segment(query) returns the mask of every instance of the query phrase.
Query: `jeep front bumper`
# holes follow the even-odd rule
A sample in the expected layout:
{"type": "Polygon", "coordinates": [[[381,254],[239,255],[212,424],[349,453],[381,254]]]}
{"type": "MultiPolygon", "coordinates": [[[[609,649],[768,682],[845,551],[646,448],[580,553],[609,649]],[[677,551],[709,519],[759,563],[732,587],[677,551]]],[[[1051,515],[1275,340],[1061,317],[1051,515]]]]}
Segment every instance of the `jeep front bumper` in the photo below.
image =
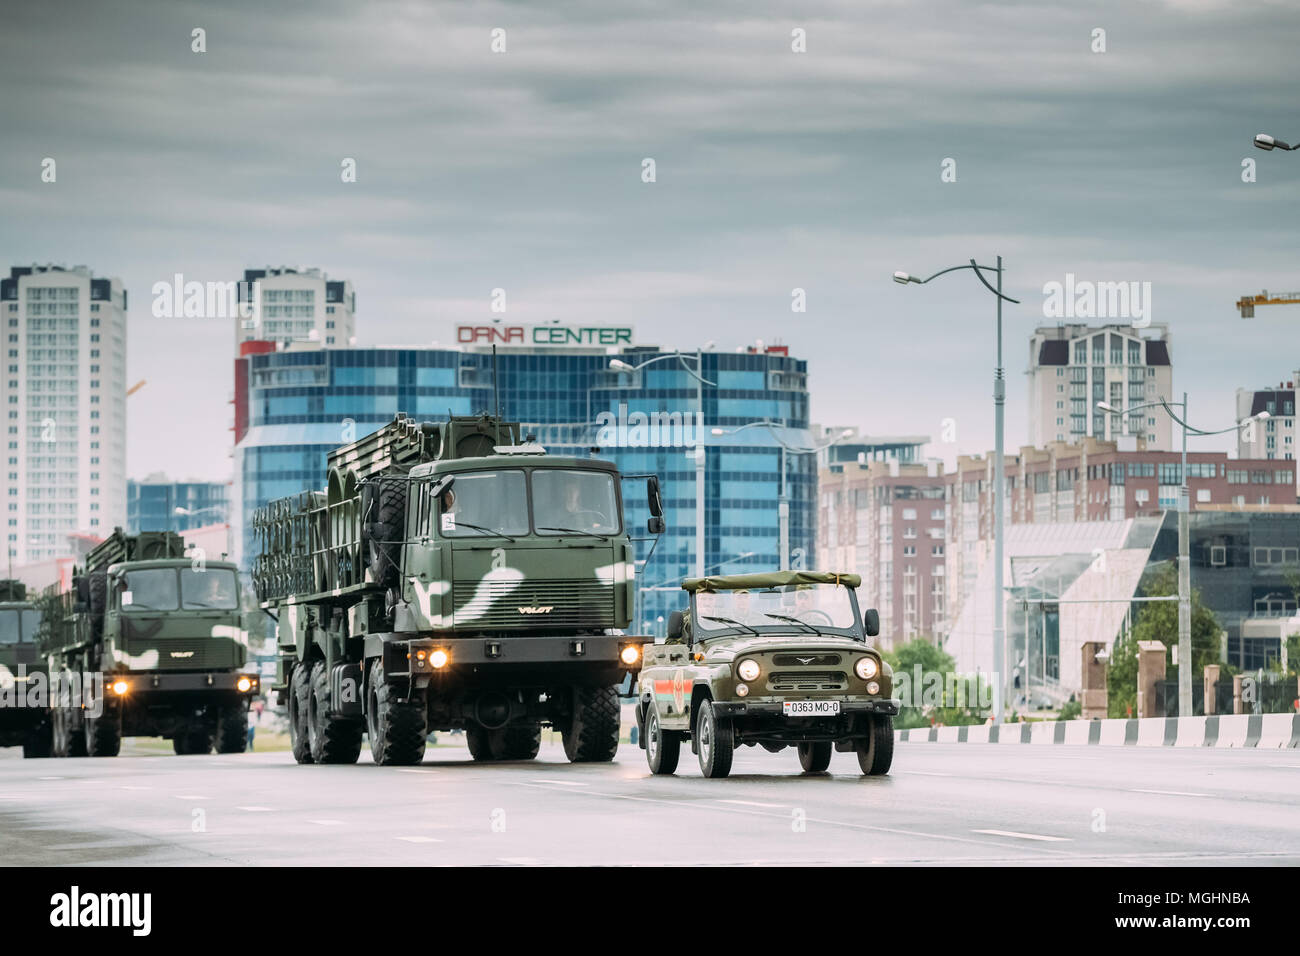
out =
{"type": "MultiPolygon", "coordinates": [[[[720,717],[730,718],[747,717],[784,717],[782,701],[723,701],[713,703],[714,712],[720,717]]],[[[880,714],[895,716],[899,713],[901,699],[877,699],[840,701],[840,714],[880,714]]],[[[818,719],[813,717],[791,717],[786,719],[799,722],[818,719]]]]}

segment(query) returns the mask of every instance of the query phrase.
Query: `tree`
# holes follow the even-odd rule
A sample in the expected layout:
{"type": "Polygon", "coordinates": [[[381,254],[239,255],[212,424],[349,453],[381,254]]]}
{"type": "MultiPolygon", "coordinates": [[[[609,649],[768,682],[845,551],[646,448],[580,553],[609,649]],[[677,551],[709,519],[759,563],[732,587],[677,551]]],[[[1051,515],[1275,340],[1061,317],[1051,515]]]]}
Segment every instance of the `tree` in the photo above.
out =
{"type": "Polygon", "coordinates": [[[983,678],[958,677],[955,659],[926,638],[915,638],[893,651],[886,651],[882,654],[895,673],[895,694],[904,674],[912,704],[901,709],[897,722],[900,729],[928,726],[933,722],[949,726],[979,723],[987,716],[986,710],[978,706],[980,701],[992,699],[989,690],[983,678]],[[942,692],[935,702],[921,700],[922,691],[936,681],[942,692]],[[917,674],[922,676],[922,685],[918,687],[917,674]]]}
{"type": "Polygon", "coordinates": [[[1107,672],[1107,716],[1113,718],[1122,718],[1134,715],[1136,711],[1137,665],[1137,646],[1131,630],[1116,639],[1111,650],[1107,672]]]}

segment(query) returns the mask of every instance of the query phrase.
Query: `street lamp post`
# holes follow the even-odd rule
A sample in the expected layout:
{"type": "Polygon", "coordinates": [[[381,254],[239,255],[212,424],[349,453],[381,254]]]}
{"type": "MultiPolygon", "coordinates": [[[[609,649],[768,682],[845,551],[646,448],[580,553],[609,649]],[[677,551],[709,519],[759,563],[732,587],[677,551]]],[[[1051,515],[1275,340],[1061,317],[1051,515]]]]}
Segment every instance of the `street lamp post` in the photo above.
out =
{"type": "Polygon", "coordinates": [[[943,270],[923,280],[904,272],[894,272],[893,279],[901,284],[925,284],[946,273],[968,268],[974,271],[981,282],[996,298],[996,337],[997,361],[994,374],[993,393],[995,409],[995,489],[994,520],[995,526],[993,651],[994,679],[993,719],[995,724],[1002,723],[1005,683],[1005,603],[1003,591],[1004,529],[1005,499],[1004,452],[1005,375],[1002,350],[1002,304],[1004,300],[1016,304],[1020,301],[1002,294],[1003,259],[999,254],[996,267],[980,266],[972,258],[968,264],[943,270]],[[983,269],[996,273],[996,287],[990,284],[983,274],[983,269]]]}
{"type": "Polygon", "coordinates": [[[787,452],[798,455],[816,453],[855,433],[852,429],[846,429],[820,445],[806,447],[789,445],[779,437],[779,431],[788,431],[790,427],[781,422],[762,420],[752,422],[730,429],[716,427],[711,430],[714,436],[734,435],[752,428],[765,427],[779,446],[779,469],[780,473],[778,505],[779,537],[779,566],[781,570],[789,570],[790,540],[790,506],[788,490],[786,458],[787,452]]]}
{"type": "MultiPolygon", "coordinates": [[[[699,434],[693,452],[695,468],[696,525],[695,536],[695,577],[704,577],[705,545],[705,449],[699,434]]],[[[686,354],[679,352],[666,353],[634,366],[626,362],[615,359],[610,361],[609,368],[618,371],[636,372],[652,364],[676,357],[683,369],[695,378],[697,384],[696,393],[699,421],[702,425],[704,416],[703,401],[703,387],[708,384],[711,388],[717,384],[706,380],[702,377],[702,360],[703,348],[697,350],[694,357],[696,365],[694,371],[686,364],[686,354]]]]}
{"type": "MultiPolygon", "coordinates": [[[[1180,717],[1192,716],[1192,664],[1190,558],[1190,488],[1187,457],[1187,438],[1190,430],[1200,435],[1221,434],[1241,428],[1245,421],[1230,428],[1213,431],[1205,431],[1188,426],[1187,395],[1184,391],[1182,401],[1175,403],[1163,401],[1130,407],[1127,414],[1159,406],[1181,427],[1180,487],[1178,505],[1178,686],[1180,717]],[[1182,419],[1172,413],[1171,407],[1181,407],[1182,419]]],[[[1096,407],[1104,411],[1121,417],[1121,423],[1126,427],[1124,416],[1126,412],[1115,408],[1105,402],[1097,402],[1096,407]]],[[[1269,417],[1267,412],[1261,412],[1256,419],[1269,417]]]]}

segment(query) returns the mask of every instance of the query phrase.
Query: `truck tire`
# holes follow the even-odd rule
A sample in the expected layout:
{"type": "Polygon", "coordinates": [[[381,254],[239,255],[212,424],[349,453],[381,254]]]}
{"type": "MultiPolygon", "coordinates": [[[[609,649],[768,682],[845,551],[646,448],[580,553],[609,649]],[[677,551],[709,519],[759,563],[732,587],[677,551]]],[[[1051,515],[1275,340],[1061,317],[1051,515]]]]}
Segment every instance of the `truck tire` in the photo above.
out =
{"type": "Polygon", "coordinates": [[[55,757],[83,757],[87,755],[84,734],[74,729],[72,721],[72,709],[68,707],[60,707],[52,711],[53,731],[53,749],[55,757]]]}
{"type": "Polygon", "coordinates": [[[891,767],[894,744],[894,735],[892,717],[884,715],[872,715],[869,737],[864,741],[860,741],[856,749],[861,771],[864,775],[886,775],[891,767]]]}
{"type": "Polygon", "coordinates": [[[377,660],[371,669],[367,702],[367,728],[373,760],[377,765],[413,765],[422,762],[425,751],[427,734],[425,709],[422,702],[398,701],[395,689],[386,683],[382,660],[377,660]]]}
{"type": "Polygon", "coordinates": [[[374,581],[384,588],[391,588],[400,584],[400,575],[402,543],[405,538],[405,521],[407,498],[407,482],[402,479],[376,479],[371,499],[371,513],[367,515],[365,525],[367,541],[368,566],[374,581]]]}
{"type": "Polygon", "coordinates": [[[309,701],[311,690],[309,665],[301,660],[294,665],[290,678],[288,704],[291,751],[298,764],[311,764],[313,760],[309,742],[308,724],[309,701]]]}
{"type": "Polygon", "coordinates": [[[717,717],[711,700],[705,699],[700,705],[695,729],[699,763],[703,775],[708,778],[724,778],[730,773],[734,752],[734,733],[730,723],[717,717]]]}
{"type": "Polygon", "coordinates": [[[215,748],[218,753],[224,754],[245,752],[248,744],[248,715],[246,703],[225,706],[220,710],[215,741],[215,748]]]}
{"type": "Polygon", "coordinates": [[[661,726],[656,707],[652,703],[645,717],[645,747],[647,760],[651,774],[662,775],[671,775],[676,771],[680,756],[681,737],[677,732],[664,730],[661,726]]]}
{"type": "Polygon", "coordinates": [[[573,704],[568,726],[561,729],[565,756],[572,762],[609,762],[613,759],[619,743],[620,708],[617,688],[611,687],[578,687],[573,689],[573,704]]]}
{"type": "Polygon", "coordinates": [[[362,750],[363,723],[354,717],[345,717],[331,712],[330,673],[325,661],[316,661],[311,670],[311,694],[309,704],[308,734],[313,762],[320,764],[355,764],[362,750]]]}
{"type": "Polygon", "coordinates": [[[465,730],[467,746],[473,761],[482,762],[494,760],[491,743],[492,732],[487,730],[476,724],[470,724],[465,730]]]}
{"type": "Polygon", "coordinates": [[[833,748],[832,741],[821,742],[799,743],[798,748],[798,754],[800,763],[803,770],[810,773],[818,773],[825,772],[828,768],[831,760],[833,748]]]}
{"type": "Polygon", "coordinates": [[[34,728],[29,732],[23,743],[23,758],[48,758],[52,756],[53,742],[52,725],[50,720],[47,716],[34,728]]]}
{"type": "Polygon", "coordinates": [[[497,760],[519,761],[536,759],[540,748],[541,732],[541,723],[533,722],[510,725],[489,735],[489,744],[493,758],[497,760]]]}
{"type": "Polygon", "coordinates": [[[93,572],[88,577],[88,605],[92,617],[102,617],[106,609],[107,601],[107,576],[105,572],[93,572]]]}
{"type": "Polygon", "coordinates": [[[87,716],[84,720],[84,735],[87,754],[93,757],[115,757],[120,753],[122,733],[122,714],[120,708],[105,706],[100,716],[94,718],[87,716]]]}
{"type": "Polygon", "coordinates": [[[212,746],[212,736],[206,728],[196,728],[192,726],[184,726],[173,736],[173,744],[174,752],[178,755],[205,755],[211,752],[212,746]]]}

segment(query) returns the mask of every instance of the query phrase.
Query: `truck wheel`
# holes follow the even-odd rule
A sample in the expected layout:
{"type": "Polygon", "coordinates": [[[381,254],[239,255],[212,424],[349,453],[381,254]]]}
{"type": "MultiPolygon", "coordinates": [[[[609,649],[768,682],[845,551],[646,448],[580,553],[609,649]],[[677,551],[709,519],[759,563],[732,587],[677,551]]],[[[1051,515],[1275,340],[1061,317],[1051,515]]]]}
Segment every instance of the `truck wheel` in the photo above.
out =
{"type": "Polygon", "coordinates": [[[831,742],[813,742],[798,744],[798,753],[801,766],[805,772],[814,773],[825,772],[828,768],[831,760],[833,746],[831,742]]]}
{"type": "Polygon", "coordinates": [[[63,749],[61,756],[74,757],[83,757],[87,755],[85,734],[74,728],[73,719],[73,710],[69,708],[62,709],[63,749]]]}
{"type": "Polygon", "coordinates": [[[856,748],[861,771],[865,775],[886,775],[891,767],[894,739],[892,717],[884,715],[872,715],[869,737],[864,741],[860,741],[856,748]]]}
{"type": "Polygon", "coordinates": [[[613,759],[619,743],[620,708],[617,688],[612,687],[578,687],[573,690],[573,706],[569,725],[561,730],[566,757],[572,762],[609,762],[613,759]]]}
{"type": "Polygon", "coordinates": [[[331,712],[330,677],[329,669],[324,661],[316,661],[311,670],[311,694],[309,702],[308,734],[313,762],[320,764],[349,764],[356,763],[362,747],[363,724],[355,718],[345,717],[331,712]]]}
{"type": "Polygon", "coordinates": [[[23,758],[48,758],[52,756],[53,742],[52,725],[49,718],[44,718],[39,725],[31,730],[23,743],[23,758]]]}
{"type": "Polygon", "coordinates": [[[402,543],[405,537],[405,519],[407,500],[407,490],[406,481],[402,479],[377,479],[372,501],[373,512],[367,515],[365,525],[368,544],[368,563],[373,580],[385,588],[395,587],[400,581],[400,567],[402,543]]]}
{"type": "Polygon", "coordinates": [[[489,745],[493,759],[500,760],[519,761],[535,759],[540,749],[541,731],[540,723],[533,722],[508,726],[489,735],[489,745]]]}
{"type": "Polygon", "coordinates": [[[466,727],[465,732],[468,749],[473,760],[477,762],[484,762],[496,759],[492,751],[491,740],[492,733],[476,724],[472,724],[466,727]]]}
{"type": "Polygon", "coordinates": [[[378,765],[412,765],[421,763],[425,754],[427,731],[425,708],[422,702],[402,702],[397,699],[396,689],[386,683],[382,660],[377,660],[371,669],[367,703],[367,728],[373,760],[378,765]]]}
{"type": "Polygon", "coordinates": [[[84,721],[84,732],[86,751],[90,757],[115,757],[120,753],[122,732],[122,714],[120,708],[105,706],[100,716],[95,718],[86,717],[84,721]]]}
{"type": "Polygon", "coordinates": [[[223,707],[219,714],[215,744],[216,751],[222,754],[246,752],[248,740],[248,717],[246,704],[236,704],[223,707]]]}
{"type": "Polygon", "coordinates": [[[676,732],[663,730],[656,709],[652,703],[647,713],[645,723],[645,749],[650,772],[657,775],[669,775],[675,773],[680,757],[681,738],[676,732]]]}
{"type": "Polygon", "coordinates": [[[296,762],[300,764],[309,764],[313,762],[307,726],[309,701],[311,689],[309,664],[300,660],[294,665],[290,678],[288,703],[291,750],[296,762]]]}
{"type": "Polygon", "coordinates": [[[702,702],[696,721],[696,730],[699,765],[704,776],[710,778],[723,778],[729,774],[732,764],[734,749],[734,738],[733,729],[730,723],[717,717],[712,701],[707,699],[702,702]]]}

